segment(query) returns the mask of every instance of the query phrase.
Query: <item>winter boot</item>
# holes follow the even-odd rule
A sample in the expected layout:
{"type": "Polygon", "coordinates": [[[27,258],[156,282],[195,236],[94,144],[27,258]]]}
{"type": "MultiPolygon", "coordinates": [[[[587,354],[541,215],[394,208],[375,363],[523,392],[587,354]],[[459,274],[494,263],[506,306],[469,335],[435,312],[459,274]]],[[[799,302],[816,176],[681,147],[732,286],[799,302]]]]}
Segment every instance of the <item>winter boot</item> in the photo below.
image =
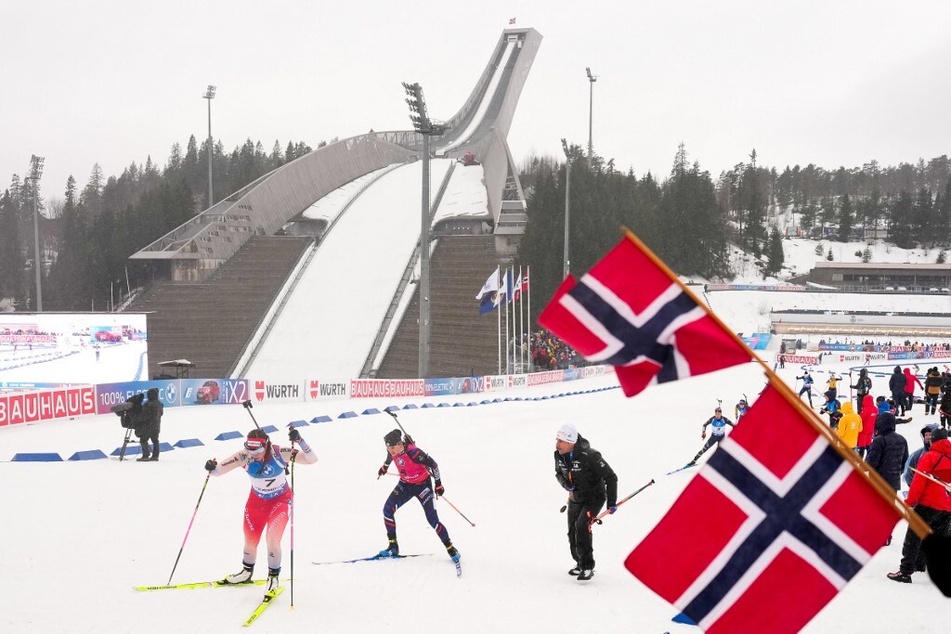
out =
{"type": "Polygon", "coordinates": [[[149,453],[145,452],[144,451],[140,457],[136,459],[136,461],[141,462],[149,461],[150,457],[149,453]]]}
{"type": "Polygon", "coordinates": [[[229,575],[224,579],[224,584],[241,584],[250,582],[253,572],[254,564],[243,563],[243,569],[237,573],[229,575]]]}
{"type": "Polygon", "coordinates": [[[450,543],[446,546],[447,552],[454,563],[459,563],[461,556],[457,549],[450,543]]]}
{"type": "Polygon", "coordinates": [[[888,572],[887,577],[891,580],[902,583],[912,583],[911,576],[900,571],[889,573],[888,572]]]}
{"type": "Polygon", "coordinates": [[[577,565],[570,570],[569,569],[568,574],[572,576],[578,576],[581,572],[581,570],[580,565],[575,564],[577,565]]]}
{"type": "Polygon", "coordinates": [[[151,461],[158,461],[159,459],[159,449],[158,445],[156,445],[153,450],[150,458],[148,459],[151,461]]]}
{"type": "Polygon", "coordinates": [[[577,578],[578,581],[586,581],[592,578],[594,573],[593,569],[582,569],[578,575],[577,578]]]}
{"type": "Polygon", "coordinates": [[[265,594],[273,597],[280,585],[280,580],[279,576],[281,568],[269,568],[265,594]]]}
{"type": "Polygon", "coordinates": [[[386,549],[380,551],[378,556],[382,558],[391,557],[397,557],[399,554],[399,547],[395,536],[388,538],[388,545],[386,549]]]}

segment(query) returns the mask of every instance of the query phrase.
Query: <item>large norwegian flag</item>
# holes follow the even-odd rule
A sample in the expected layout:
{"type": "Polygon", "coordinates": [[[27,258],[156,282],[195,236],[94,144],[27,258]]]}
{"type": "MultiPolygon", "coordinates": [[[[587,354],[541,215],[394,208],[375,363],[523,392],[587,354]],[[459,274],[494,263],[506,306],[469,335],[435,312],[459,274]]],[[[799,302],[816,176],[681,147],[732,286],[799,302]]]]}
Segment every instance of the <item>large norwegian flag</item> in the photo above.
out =
{"type": "Polygon", "coordinates": [[[898,506],[889,503],[857,469],[833,448],[827,439],[771,384],[695,477],[653,531],[630,553],[625,563],[629,571],[709,633],[753,632],[771,634],[798,632],[854,577],[887,539],[900,516],[898,506]],[[777,430],[781,430],[781,444],[777,444],[777,430]]]}
{"type": "Polygon", "coordinates": [[[576,283],[573,277],[566,278],[540,316],[538,322],[556,334],[589,361],[614,365],[625,395],[632,396],[640,392],[655,378],[660,383],[698,375],[751,361],[752,353],[702,307],[661,261],[630,234],[576,283]]]}

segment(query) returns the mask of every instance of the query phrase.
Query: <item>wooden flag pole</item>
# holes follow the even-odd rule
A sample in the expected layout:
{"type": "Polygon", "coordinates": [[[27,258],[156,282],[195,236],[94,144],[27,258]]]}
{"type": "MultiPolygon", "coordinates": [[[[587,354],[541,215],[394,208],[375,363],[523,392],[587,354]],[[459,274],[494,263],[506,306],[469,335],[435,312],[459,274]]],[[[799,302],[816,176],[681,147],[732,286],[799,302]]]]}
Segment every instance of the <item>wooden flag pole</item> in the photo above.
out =
{"type": "Polygon", "coordinates": [[[913,531],[923,539],[932,532],[929,526],[920,516],[907,506],[894,490],[863,460],[852,450],[842,443],[826,424],[811,408],[807,408],[802,402],[777,374],[747,346],[745,342],[731,329],[677,277],[675,273],[659,258],[631,231],[624,226],[623,231],[625,237],[633,243],[673,282],[710,316],[716,324],[749,353],[751,359],[759,364],[766,375],[770,385],[809,422],[811,426],[827,440],[841,457],[850,463],[857,472],[871,484],[878,493],[906,520],[913,531]]]}

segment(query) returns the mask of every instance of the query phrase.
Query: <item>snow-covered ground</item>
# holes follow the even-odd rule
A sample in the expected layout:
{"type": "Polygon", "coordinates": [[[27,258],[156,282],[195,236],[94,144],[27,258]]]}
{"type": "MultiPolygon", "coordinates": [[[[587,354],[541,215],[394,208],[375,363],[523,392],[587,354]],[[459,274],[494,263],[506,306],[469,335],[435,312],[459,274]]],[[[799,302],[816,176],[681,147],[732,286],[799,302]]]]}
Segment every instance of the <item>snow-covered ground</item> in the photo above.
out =
{"type": "MultiPolygon", "coordinates": [[[[687,462],[702,443],[698,431],[720,398],[730,406],[745,393],[753,399],[764,383],[760,370],[752,364],[653,388],[629,400],[617,389],[487,405],[403,410],[399,421],[440,464],[448,500],[477,525],[472,528],[443,501],[437,508],[463,558],[464,575],[460,579],[415,501],[396,513],[402,551],[433,555],[398,561],[313,565],[369,555],[385,545],[381,508],[396,479],[375,477],[385,455],[381,437],[395,425],[385,413],[338,420],[339,412],[423,401],[382,400],[257,406],[253,411],[260,424],[280,427],[271,437],[280,445],[288,422],[328,414],[334,421],[300,428],[319,456],[317,465],[297,467],[294,529],[284,536],[284,577],[290,577],[291,547],[294,554],[294,611],[287,591],[253,627],[257,631],[373,632],[407,624],[444,632],[576,632],[579,628],[610,632],[689,632],[698,630],[669,621],[677,612],[623,569],[623,560],[668,509],[694,473],[663,474],[687,462]],[[655,478],[658,482],[595,528],[596,576],[587,584],[570,577],[562,490],[554,480],[554,433],[563,422],[573,422],[618,472],[622,496],[655,478]]],[[[163,424],[163,442],[198,438],[205,446],[165,452],[158,463],[108,460],[55,463],[7,462],[17,452],[55,451],[66,457],[77,451],[99,448],[111,453],[123,435],[113,415],[0,429],[0,475],[5,483],[5,519],[0,530],[0,558],[8,574],[0,575],[1,630],[11,632],[100,632],[236,631],[262,595],[259,587],[133,592],[132,585],[165,585],[194,514],[173,583],[215,579],[240,569],[242,512],[249,484],[241,471],[205,482],[204,460],[235,452],[241,440],[214,441],[222,431],[249,431],[253,422],[238,406],[168,409],[163,424]]],[[[895,584],[884,575],[898,567],[904,524],[896,526],[892,546],[884,547],[805,632],[945,632],[938,618],[945,601],[925,575],[917,574],[912,585],[895,584]]],[[[601,378],[510,392],[509,397],[549,396],[616,386],[613,373],[601,378]]],[[[913,424],[898,427],[915,449],[920,422],[929,421],[917,405],[913,424]]],[[[256,577],[264,576],[265,556],[260,547],[256,577]]],[[[793,384],[795,369],[787,368],[780,376],[793,384]]],[[[457,398],[429,400],[454,404],[457,398]]]]}

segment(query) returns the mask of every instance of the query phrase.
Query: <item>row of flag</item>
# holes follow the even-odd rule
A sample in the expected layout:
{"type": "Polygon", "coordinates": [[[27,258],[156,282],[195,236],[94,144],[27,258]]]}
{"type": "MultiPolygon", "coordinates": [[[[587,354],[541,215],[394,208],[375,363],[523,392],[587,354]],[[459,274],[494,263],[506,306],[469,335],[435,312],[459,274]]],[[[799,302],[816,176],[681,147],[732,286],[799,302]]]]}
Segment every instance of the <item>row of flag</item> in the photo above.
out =
{"type": "Polygon", "coordinates": [[[528,346],[517,344],[525,339],[526,325],[525,313],[528,313],[529,331],[530,327],[531,306],[529,289],[530,267],[526,267],[524,275],[520,266],[517,273],[514,267],[506,268],[497,267],[486,281],[476,297],[481,315],[485,315],[497,310],[497,330],[499,354],[498,359],[498,373],[503,374],[503,341],[506,341],[504,373],[522,372],[531,363],[530,336],[528,346]],[[528,301],[527,312],[524,306],[523,295],[528,301]],[[502,324],[503,312],[505,325],[503,330],[502,324]],[[508,342],[512,342],[509,350],[508,342]],[[517,367],[521,363],[521,370],[517,367]]]}
{"type": "Polygon", "coordinates": [[[529,272],[527,268],[523,276],[521,266],[516,274],[513,268],[502,271],[500,266],[489,276],[476,297],[479,302],[479,312],[483,315],[490,313],[501,305],[519,301],[523,292],[527,293],[529,285],[529,272]]]}
{"type": "Polygon", "coordinates": [[[681,611],[680,618],[712,633],[754,631],[766,634],[798,632],[853,578],[889,538],[897,521],[903,518],[923,538],[930,529],[857,455],[839,442],[824,423],[731,331],[630,231],[623,240],[580,279],[566,278],[537,320],[590,361],[613,365],[626,397],[634,396],[654,383],[679,380],[753,361],[760,363],[769,383],[739,424],[696,475],[656,527],[629,554],[624,565],[637,578],[681,611]]]}

